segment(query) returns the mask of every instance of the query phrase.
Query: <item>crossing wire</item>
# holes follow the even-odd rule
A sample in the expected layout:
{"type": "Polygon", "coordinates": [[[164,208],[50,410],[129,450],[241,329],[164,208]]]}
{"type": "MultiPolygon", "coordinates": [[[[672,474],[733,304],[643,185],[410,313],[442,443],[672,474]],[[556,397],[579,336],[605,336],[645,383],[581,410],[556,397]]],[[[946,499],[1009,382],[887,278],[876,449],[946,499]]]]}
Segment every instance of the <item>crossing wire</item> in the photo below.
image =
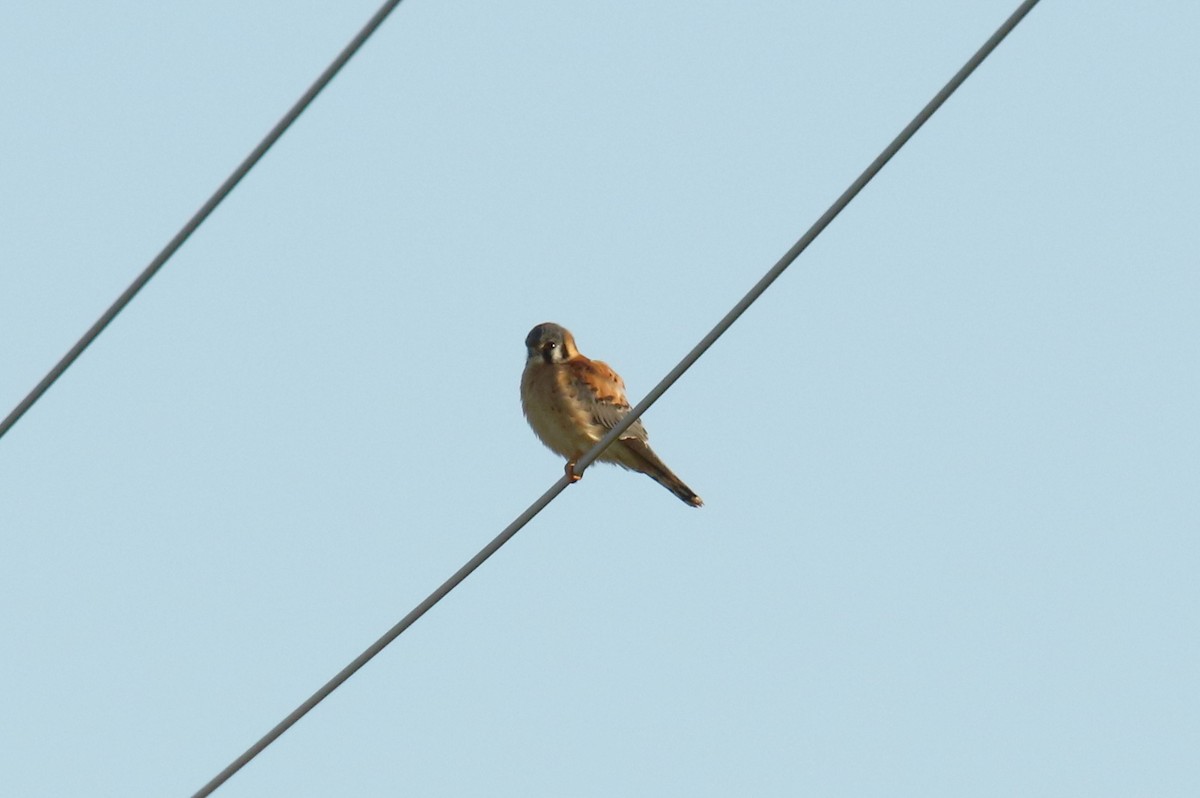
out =
{"type": "MultiPolygon", "coordinates": [[[[576,463],[575,473],[581,473],[667,390],[744,313],[850,202],[1032,9],[1040,0],[1025,0],[949,81],[793,246],[705,337],[680,362],[671,372],[602,439],[576,463]]],[[[565,474],[468,562],[382,636],[197,792],[193,798],[208,796],[385,648],[497,551],[571,483],[565,474]]]]}
{"type": "Polygon", "coordinates": [[[280,120],[128,287],[43,378],[0,423],[0,439],[4,436],[132,300],[281,137],[399,4],[403,0],[387,0],[280,120]]]}

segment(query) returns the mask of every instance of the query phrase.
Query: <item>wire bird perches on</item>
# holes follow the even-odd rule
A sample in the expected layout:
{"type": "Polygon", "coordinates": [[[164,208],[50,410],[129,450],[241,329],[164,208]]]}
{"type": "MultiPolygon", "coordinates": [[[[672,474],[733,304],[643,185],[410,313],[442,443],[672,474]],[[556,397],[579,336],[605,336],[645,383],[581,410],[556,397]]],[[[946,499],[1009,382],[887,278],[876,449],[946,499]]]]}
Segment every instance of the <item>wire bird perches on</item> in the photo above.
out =
{"type": "MultiPolygon", "coordinates": [[[[815,239],[1033,8],[1039,0],[1025,0],[1014,12],[796,243],[678,364],[598,443],[576,462],[576,472],[581,473],[681,377],[815,239]]],[[[395,639],[497,551],[571,483],[565,474],[475,556],[367,649],[196,793],[193,798],[207,796],[256,756],[395,639]]]]}

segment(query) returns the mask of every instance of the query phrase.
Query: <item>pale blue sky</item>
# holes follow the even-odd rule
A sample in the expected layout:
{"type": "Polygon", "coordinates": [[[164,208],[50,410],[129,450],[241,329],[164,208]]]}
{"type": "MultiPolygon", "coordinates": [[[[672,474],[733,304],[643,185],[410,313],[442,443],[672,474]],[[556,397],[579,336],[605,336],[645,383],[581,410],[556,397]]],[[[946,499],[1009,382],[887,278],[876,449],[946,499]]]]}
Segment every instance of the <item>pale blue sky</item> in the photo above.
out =
{"type": "MultiPolygon", "coordinates": [[[[470,580],[217,793],[222,796],[1195,795],[1200,792],[1200,396],[1199,5],[1046,0],[779,282],[644,418],[656,450],[708,503],[694,512],[646,478],[602,466],[590,471],[470,580]]],[[[616,366],[636,399],[650,389],[792,243],[1016,6],[1016,2],[497,3],[408,0],[214,216],[0,446],[0,774],[10,795],[188,796],[393,624],[557,479],[562,465],[525,427],[516,393],[527,330],[548,319],[574,330],[582,351],[616,366]]],[[[375,2],[8,4],[0,29],[0,415],[13,406],[133,278],[368,18],[375,2]]]]}

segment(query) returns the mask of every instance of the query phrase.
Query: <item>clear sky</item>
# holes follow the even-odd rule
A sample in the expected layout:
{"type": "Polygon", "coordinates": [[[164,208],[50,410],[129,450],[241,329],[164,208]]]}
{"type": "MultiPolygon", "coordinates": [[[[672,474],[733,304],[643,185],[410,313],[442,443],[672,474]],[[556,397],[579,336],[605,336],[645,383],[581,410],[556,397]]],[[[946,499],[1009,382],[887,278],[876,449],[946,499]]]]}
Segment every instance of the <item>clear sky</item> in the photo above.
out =
{"type": "MultiPolygon", "coordinates": [[[[693,511],[643,476],[597,466],[437,608],[218,792],[222,796],[1200,795],[1200,153],[1200,4],[1046,1],[752,310],[644,417],[653,446],[707,502],[693,511]]],[[[538,443],[521,417],[517,390],[528,329],[549,320],[572,329],[583,352],[615,365],[636,400],[650,389],[800,235],[1016,6],[1016,1],[656,3],[406,2],[197,235],[0,444],[0,781],[9,796],[189,796],[407,612],[561,476],[561,461],[538,443]]],[[[9,3],[0,28],[0,415],[12,408],[157,252],[369,17],[376,3],[212,2],[9,3]]]]}

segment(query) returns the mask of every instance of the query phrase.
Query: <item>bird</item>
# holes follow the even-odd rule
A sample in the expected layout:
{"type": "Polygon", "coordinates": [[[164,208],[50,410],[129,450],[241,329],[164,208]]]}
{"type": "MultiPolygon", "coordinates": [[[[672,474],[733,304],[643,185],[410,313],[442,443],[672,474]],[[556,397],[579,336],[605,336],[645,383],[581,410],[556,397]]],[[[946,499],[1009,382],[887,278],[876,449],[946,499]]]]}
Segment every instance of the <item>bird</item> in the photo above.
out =
{"type": "MultiPolygon", "coordinates": [[[[551,450],[568,459],[564,471],[573,483],[583,476],[574,472],[576,461],[605,436],[631,410],[622,378],[605,363],[587,358],[578,350],[572,333],[556,323],[547,322],[534,326],[526,338],[527,357],[521,380],[521,398],[523,413],[537,437],[551,450]]],[[[703,506],[701,498],[667,467],[649,446],[647,432],[639,418],[596,459],[650,476],[689,506],[703,506]]]]}

